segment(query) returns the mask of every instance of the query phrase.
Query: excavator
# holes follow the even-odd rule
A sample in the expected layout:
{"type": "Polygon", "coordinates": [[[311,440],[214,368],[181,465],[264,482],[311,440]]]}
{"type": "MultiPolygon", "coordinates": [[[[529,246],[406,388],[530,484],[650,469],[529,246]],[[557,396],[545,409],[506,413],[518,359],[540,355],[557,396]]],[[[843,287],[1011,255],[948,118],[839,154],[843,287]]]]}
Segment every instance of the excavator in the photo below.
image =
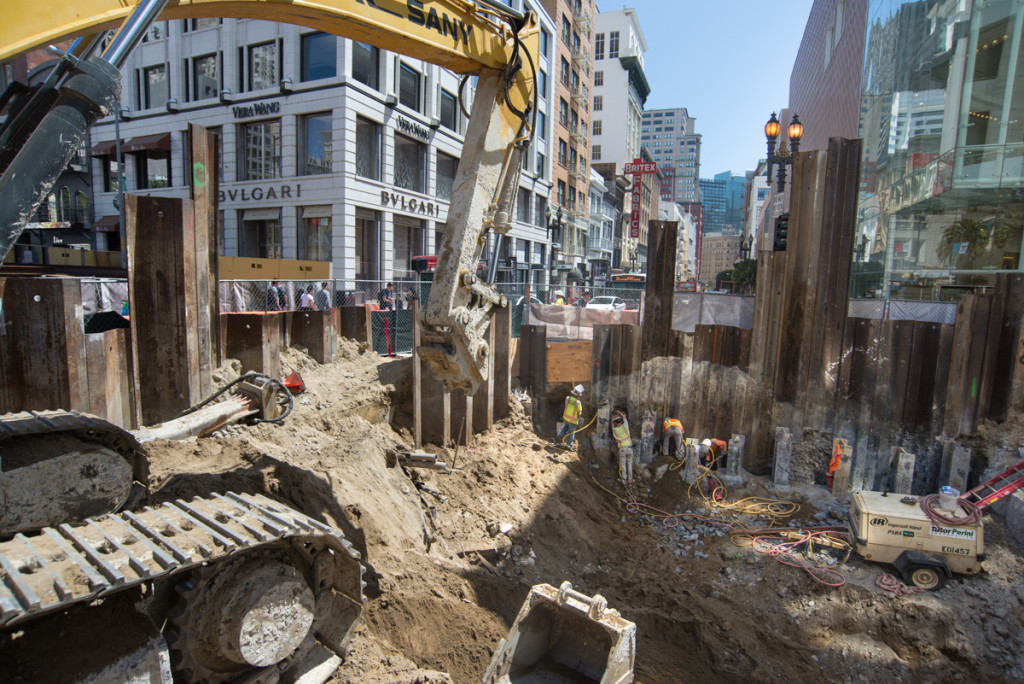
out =
{"type": "MultiPolygon", "coordinates": [[[[323,682],[335,671],[362,613],[362,567],[358,553],[338,530],[265,496],[228,493],[147,506],[146,451],[132,433],[93,417],[62,409],[0,416],[0,641],[0,671],[5,679],[75,681],[323,682]],[[116,626],[118,639],[99,638],[116,626]],[[37,503],[29,513],[18,506],[37,503]]],[[[7,6],[0,27],[0,60],[59,41],[75,39],[42,85],[9,89],[0,98],[9,113],[0,132],[0,252],[4,257],[96,121],[113,112],[121,89],[119,70],[155,20],[230,17],[295,23],[429,61],[478,80],[429,301],[421,312],[423,355],[449,387],[473,390],[486,378],[491,353],[484,335],[494,309],[507,305],[503,296],[476,274],[487,232],[493,230],[495,255],[510,227],[522,158],[532,139],[536,114],[537,18],[490,0],[138,0],[78,0],[74,3],[47,1],[7,6]]]]}

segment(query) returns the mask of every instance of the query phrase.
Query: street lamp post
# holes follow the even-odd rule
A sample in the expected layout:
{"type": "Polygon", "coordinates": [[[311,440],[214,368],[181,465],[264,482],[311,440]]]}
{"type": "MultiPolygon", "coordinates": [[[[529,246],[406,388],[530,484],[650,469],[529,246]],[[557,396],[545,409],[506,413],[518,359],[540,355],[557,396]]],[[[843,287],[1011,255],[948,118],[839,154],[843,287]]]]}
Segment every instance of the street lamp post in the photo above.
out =
{"type": "Polygon", "coordinates": [[[767,159],[766,180],[771,184],[773,167],[777,165],[777,186],[779,194],[784,192],[786,177],[786,167],[792,163],[793,157],[799,150],[799,146],[804,130],[803,124],[799,120],[798,116],[794,114],[787,131],[789,140],[792,147],[792,154],[787,150],[785,141],[782,141],[776,155],[776,141],[781,130],[781,125],[774,111],[764,129],[766,134],[768,155],[767,159]]]}
{"type": "Polygon", "coordinates": [[[548,205],[545,211],[547,226],[551,248],[550,260],[550,269],[549,278],[551,287],[557,285],[557,263],[556,252],[559,248],[563,225],[563,211],[562,207],[558,207],[557,214],[553,215],[551,211],[550,205],[548,205]]]}
{"type": "Polygon", "coordinates": [[[753,239],[753,235],[749,235],[741,241],[740,256],[741,261],[749,259],[751,255],[753,239]]]}

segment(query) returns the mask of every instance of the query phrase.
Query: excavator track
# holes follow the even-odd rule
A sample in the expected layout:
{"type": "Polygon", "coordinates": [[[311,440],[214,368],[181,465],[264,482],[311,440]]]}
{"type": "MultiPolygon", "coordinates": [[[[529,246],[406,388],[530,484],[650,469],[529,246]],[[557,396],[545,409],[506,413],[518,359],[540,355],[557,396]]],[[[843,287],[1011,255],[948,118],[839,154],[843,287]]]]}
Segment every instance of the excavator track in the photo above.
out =
{"type": "Polygon", "coordinates": [[[271,680],[294,667],[298,672],[340,660],[362,612],[364,583],[359,555],[339,531],[262,495],[227,493],[163,504],[44,529],[36,536],[17,534],[0,545],[0,628],[9,633],[43,620],[56,621],[57,631],[75,629],[74,621],[48,616],[138,587],[152,600],[143,608],[155,626],[163,628],[176,681],[262,681],[264,669],[272,674],[271,680]]]}
{"type": "Polygon", "coordinates": [[[14,413],[0,416],[0,536],[32,530],[136,506],[147,491],[149,471],[146,453],[131,433],[94,416],[73,411],[49,410],[14,413]]]}

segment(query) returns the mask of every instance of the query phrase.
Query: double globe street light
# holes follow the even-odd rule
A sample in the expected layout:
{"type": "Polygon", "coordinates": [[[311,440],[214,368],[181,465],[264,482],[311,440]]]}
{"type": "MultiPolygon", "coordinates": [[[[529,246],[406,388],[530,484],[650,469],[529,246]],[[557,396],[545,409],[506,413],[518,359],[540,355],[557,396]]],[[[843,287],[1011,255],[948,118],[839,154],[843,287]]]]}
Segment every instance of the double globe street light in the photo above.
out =
{"type": "Polygon", "coordinates": [[[779,147],[778,154],[776,154],[776,141],[781,130],[780,123],[774,111],[764,128],[767,139],[767,147],[768,148],[766,178],[769,184],[771,183],[773,166],[778,165],[777,178],[777,188],[780,193],[784,192],[786,177],[786,167],[792,163],[793,157],[799,150],[799,146],[804,130],[804,126],[799,120],[798,116],[794,114],[788,128],[787,133],[792,149],[792,154],[787,150],[785,140],[779,147]]]}

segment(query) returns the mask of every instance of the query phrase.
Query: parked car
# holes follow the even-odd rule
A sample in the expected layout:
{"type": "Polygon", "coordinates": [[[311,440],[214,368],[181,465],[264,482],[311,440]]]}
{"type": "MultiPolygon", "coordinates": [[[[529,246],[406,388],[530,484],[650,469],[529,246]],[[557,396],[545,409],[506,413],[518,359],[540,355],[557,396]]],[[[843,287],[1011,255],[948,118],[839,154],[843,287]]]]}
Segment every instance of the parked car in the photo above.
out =
{"type": "MultiPolygon", "coordinates": [[[[530,304],[542,304],[541,300],[535,296],[531,295],[530,298],[530,304]]],[[[515,303],[515,307],[521,307],[524,303],[524,297],[519,297],[515,303]]]]}
{"type": "Polygon", "coordinates": [[[593,298],[585,307],[589,309],[608,310],[622,310],[626,309],[626,302],[621,298],[617,296],[599,296],[593,298]]]}

